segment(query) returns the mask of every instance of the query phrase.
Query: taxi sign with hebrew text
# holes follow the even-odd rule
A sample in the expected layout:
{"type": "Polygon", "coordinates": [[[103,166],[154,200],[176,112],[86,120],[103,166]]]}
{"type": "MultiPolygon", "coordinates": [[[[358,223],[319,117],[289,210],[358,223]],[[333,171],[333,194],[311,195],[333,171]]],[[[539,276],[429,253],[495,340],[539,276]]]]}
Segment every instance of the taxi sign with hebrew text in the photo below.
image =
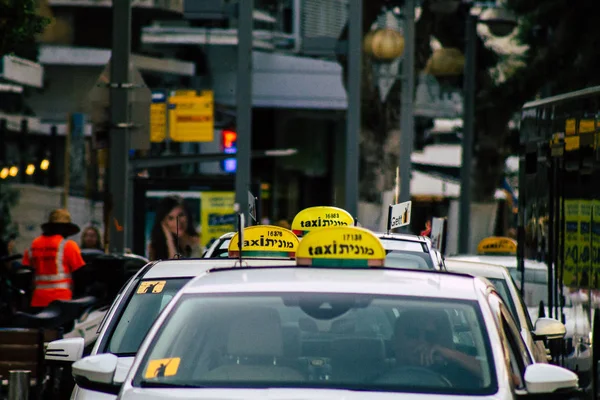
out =
{"type": "Polygon", "coordinates": [[[386,255],[385,249],[379,239],[369,230],[357,227],[331,227],[316,230],[307,234],[300,243],[296,253],[297,265],[329,267],[370,267],[383,266],[386,255]]]}
{"type": "Polygon", "coordinates": [[[297,236],[302,236],[313,230],[329,227],[349,226],[353,226],[355,223],[353,216],[345,210],[337,207],[321,206],[305,208],[297,214],[292,222],[292,230],[297,236]]]}
{"type": "MultiPolygon", "coordinates": [[[[279,258],[294,258],[299,241],[296,235],[291,231],[282,227],[267,225],[258,225],[245,228],[243,232],[242,257],[279,258]]],[[[238,258],[240,255],[238,233],[236,233],[230,242],[228,249],[229,258],[238,258]]]]}
{"type": "Polygon", "coordinates": [[[517,241],[511,238],[507,237],[488,237],[479,242],[477,249],[477,254],[517,254],[517,241]]]}

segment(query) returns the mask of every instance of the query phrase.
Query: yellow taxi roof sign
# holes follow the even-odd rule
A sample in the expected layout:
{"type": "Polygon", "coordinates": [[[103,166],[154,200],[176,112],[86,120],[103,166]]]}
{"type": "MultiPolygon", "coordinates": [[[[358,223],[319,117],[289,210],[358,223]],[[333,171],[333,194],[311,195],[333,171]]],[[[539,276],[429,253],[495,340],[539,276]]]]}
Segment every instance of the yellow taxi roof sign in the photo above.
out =
{"type": "MultiPolygon", "coordinates": [[[[290,230],[281,227],[269,225],[257,225],[245,228],[243,232],[242,257],[279,258],[294,258],[298,246],[299,240],[297,236],[290,230]]],[[[239,241],[239,233],[236,233],[231,240],[228,249],[228,254],[230,258],[237,258],[240,256],[239,241]]]]}
{"type": "Polygon", "coordinates": [[[507,237],[489,237],[480,241],[477,248],[477,254],[517,254],[517,241],[511,238],[507,237]]]}
{"type": "Polygon", "coordinates": [[[384,265],[386,253],[381,241],[370,231],[364,228],[339,226],[319,229],[307,234],[299,244],[296,254],[297,265],[308,266],[333,267],[375,267],[384,265]]]}
{"type": "Polygon", "coordinates": [[[302,236],[313,230],[329,227],[346,226],[354,226],[354,218],[350,213],[343,209],[337,207],[327,206],[318,206],[304,209],[295,216],[291,227],[293,232],[298,236],[302,236]]]}

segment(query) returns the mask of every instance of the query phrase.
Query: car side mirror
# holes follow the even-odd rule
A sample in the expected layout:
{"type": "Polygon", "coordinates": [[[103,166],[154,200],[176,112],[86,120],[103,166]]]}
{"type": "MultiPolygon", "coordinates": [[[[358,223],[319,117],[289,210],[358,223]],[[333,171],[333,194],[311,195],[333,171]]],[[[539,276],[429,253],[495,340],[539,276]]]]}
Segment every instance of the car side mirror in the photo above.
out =
{"type": "Polygon", "coordinates": [[[525,374],[525,383],[528,394],[549,394],[560,391],[578,390],[578,376],[573,372],[564,368],[549,364],[539,363],[528,365],[525,374]]]}
{"type": "Polygon", "coordinates": [[[84,389],[110,394],[117,395],[121,389],[122,383],[116,383],[113,381],[118,363],[118,357],[112,354],[100,354],[86,357],[76,362],[72,366],[72,374],[77,385],[84,389]]]}
{"type": "Polygon", "coordinates": [[[538,318],[535,323],[534,331],[532,332],[535,338],[539,340],[544,339],[560,339],[564,337],[566,333],[566,328],[564,324],[559,321],[555,319],[549,318],[538,318]]]}
{"type": "Polygon", "coordinates": [[[68,362],[75,362],[81,359],[83,355],[85,344],[84,338],[78,337],[76,338],[69,338],[52,341],[47,346],[45,352],[45,361],[68,362]]]}

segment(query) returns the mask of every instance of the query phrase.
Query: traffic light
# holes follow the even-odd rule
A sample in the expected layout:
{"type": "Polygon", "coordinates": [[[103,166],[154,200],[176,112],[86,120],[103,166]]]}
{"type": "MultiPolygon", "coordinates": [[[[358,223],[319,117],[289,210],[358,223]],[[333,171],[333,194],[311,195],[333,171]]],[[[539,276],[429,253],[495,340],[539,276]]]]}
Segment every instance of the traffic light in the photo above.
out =
{"type": "MultiPolygon", "coordinates": [[[[226,129],[222,131],[222,152],[229,154],[235,154],[237,150],[237,132],[232,130],[226,130],[226,129]]],[[[221,162],[221,167],[225,172],[230,173],[235,173],[237,165],[236,158],[227,158],[221,162]]]]}

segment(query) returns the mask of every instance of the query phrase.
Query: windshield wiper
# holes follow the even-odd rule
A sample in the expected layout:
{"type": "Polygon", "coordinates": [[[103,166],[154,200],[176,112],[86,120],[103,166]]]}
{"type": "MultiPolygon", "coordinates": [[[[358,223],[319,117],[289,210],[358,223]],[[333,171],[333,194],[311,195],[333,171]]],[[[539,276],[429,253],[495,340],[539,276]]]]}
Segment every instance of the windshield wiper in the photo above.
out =
{"type": "Polygon", "coordinates": [[[111,353],[114,355],[118,357],[135,357],[137,354],[137,352],[123,352],[121,353],[111,353]]]}
{"type": "Polygon", "coordinates": [[[145,380],[140,381],[140,387],[145,388],[203,388],[203,386],[178,382],[151,381],[145,380]]]}

